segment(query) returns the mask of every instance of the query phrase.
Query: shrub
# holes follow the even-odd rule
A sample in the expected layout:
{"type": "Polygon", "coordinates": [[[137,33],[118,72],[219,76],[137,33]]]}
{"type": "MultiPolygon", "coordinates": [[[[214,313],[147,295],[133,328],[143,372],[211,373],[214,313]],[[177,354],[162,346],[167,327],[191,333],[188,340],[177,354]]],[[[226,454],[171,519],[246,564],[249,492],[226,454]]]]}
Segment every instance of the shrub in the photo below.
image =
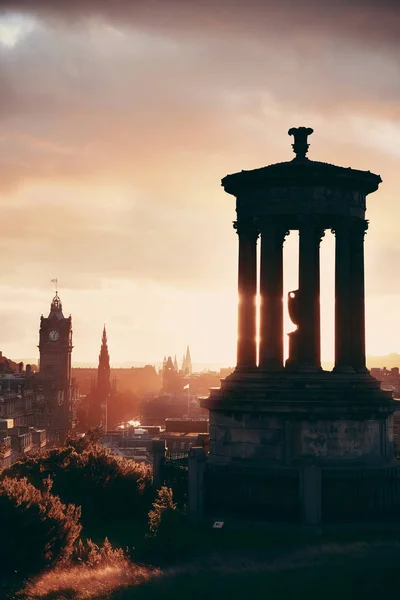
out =
{"type": "Polygon", "coordinates": [[[56,568],[41,575],[33,581],[29,582],[18,597],[25,600],[73,600],[105,599],[114,591],[123,589],[129,586],[131,589],[159,573],[156,569],[132,564],[121,549],[114,549],[107,539],[101,547],[88,540],[84,542],[79,541],[75,557],[81,562],[77,565],[71,565],[66,568],[62,566],[56,568]]]}
{"type": "Polygon", "coordinates": [[[2,535],[2,543],[0,543],[0,563],[5,573],[12,573],[16,571],[23,577],[37,573],[45,567],[66,561],[72,554],[74,545],[81,531],[80,519],[80,509],[72,505],[65,506],[59,498],[51,494],[51,482],[48,478],[43,485],[43,490],[39,490],[29,483],[25,478],[21,480],[6,478],[0,482],[0,523],[2,535]]]}
{"type": "Polygon", "coordinates": [[[170,522],[176,518],[175,516],[177,512],[177,506],[173,499],[173,492],[171,488],[163,486],[158,490],[157,497],[153,504],[153,508],[148,512],[149,520],[149,527],[150,531],[153,535],[157,535],[161,530],[166,530],[168,527],[170,522]]]}
{"type": "Polygon", "coordinates": [[[102,546],[97,545],[92,540],[88,539],[85,541],[79,540],[74,555],[74,559],[84,564],[89,568],[96,568],[102,566],[107,566],[114,565],[123,566],[128,564],[129,560],[121,548],[114,548],[106,537],[102,546]]]}
{"type": "Polygon", "coordinates": [[[85,442],[83,437],[83,441],[73,440],[66,446],[60,449],[48,450],[40,455],[24,457],[21,461],[14,464],[3,472],[3,476],[20,478],[25,476],[33,485],[43,490],[44,482],[49,475],[54,482],[53,489],[63,502],[73,503],[82,507],[82,522],[87,534],[105,535],[104,526],[112,521],[142,519],[144,529],[147,525],[147,514],[153,493],[151,487],[151,468],[127,459],[112,455],[109,450],[94,442],[85,442]]]}

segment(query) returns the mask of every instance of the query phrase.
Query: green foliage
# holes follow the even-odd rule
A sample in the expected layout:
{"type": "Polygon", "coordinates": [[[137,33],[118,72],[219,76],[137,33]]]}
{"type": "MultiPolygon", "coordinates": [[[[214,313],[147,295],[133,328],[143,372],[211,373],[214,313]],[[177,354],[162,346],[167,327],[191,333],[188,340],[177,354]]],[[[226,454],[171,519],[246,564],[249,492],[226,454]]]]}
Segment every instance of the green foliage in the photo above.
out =
{"type": "Polygon", "coordinates": [[[48,450],[40,455],[27,456],[4,471],[2,477],[26,478],[37,488],[43,490],[46,479],[50,476],[53,481],[53,490],[60,498],[62,502],[71,503],[82,507],[82,521],[86,534],[105,536],[104,527],[114,520],[133,519],[141,519],[145,521],[152,497],[151,480],[151,468],[111,454],[109,450],[96,443],[95,438],[98,433],[95,432],[86,438],[69,439],[67,446],[59,449],[48,450]]]}
{"type": "Polygon", "coordinates": [[[24,478],[19,480],[6,477],[0,483],[0,525],[2,536],[2,542],[0,546],[0,562],[3,573],[12,573],[16,571],[23,576],[34,574],[45,567],[65,561],[72,555],[74,545],[81,532],[80,517],[80,509],[72,505],[64,505],[59,498],[51,494],[52,483],[50,479],[43,479],[42,490],[38,490],[24,478]]]}

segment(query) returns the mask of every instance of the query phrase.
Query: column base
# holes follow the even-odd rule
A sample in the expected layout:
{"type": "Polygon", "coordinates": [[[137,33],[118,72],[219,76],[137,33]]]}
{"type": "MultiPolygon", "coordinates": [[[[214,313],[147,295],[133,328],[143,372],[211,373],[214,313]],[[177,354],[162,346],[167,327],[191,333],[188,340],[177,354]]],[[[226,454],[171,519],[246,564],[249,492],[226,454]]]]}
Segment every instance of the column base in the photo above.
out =
{"type": "Polygon", "coordinates": [[[234,372],[237,373],[253,373],[258,372],[259,369],[257,365],[237,365],[235,368],[234,372]]]}
{"type": "Polygon", "coordinates": [[[277,372],[282,372],[284,369],[283,363],[280,363],[275,361],[271,361],[263,364],[260,363],[258,368],[260,372],[266,373],[277,372]]]}
{"type": "Polygon", "coordinates": [[[356,373],[355,369],[351,366],[341,365],[337,365],[332,369],[332,373],[345,374],[354,374],[356,373]]]}
{"type": "Polygon", "coordinates": [[[300,363],[300,362],[289,359],[286,360],[285,366],[285,370],[287,371],[299,373],[318,373],[323,371],[321,365],[309,365],[300,363]]]}

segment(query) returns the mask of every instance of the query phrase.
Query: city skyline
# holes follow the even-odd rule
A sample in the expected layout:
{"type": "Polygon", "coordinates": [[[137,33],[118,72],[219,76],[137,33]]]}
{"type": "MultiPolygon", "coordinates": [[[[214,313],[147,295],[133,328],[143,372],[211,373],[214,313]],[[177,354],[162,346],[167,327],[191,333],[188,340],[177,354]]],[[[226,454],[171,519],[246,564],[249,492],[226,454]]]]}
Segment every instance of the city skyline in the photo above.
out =
{"type": "MultiPolygon", "coordinates": [[[[232,0],[207,13],[210,3],[200,2],[183,13],[176,2],[153,3],[150,12],[142,5],[134,12],[108,8],[108,2],[81,2],[68,10],[66,3],[30,2],[10,2],[8,6],[19,14],[0,12],[1,102],[1,193],[4,224],[1,246],[4,255],[13,257],[2,266],[0,312],[3,354],[12,357],[37,355],[39,316],[47,312],[52,296],[51,277],[58,276],[65,314],[72,314],[74,334],[74,363],[96,362],[102,327],[106,321],[113,364],[134,360],[153,363],[155,358],[184,349],[189,342],[196,363],[235,365],[237,308],[236,275],[237,238],[230,224],[235,219],[234,203],[219,186],[225,174],[292,159],[288,127],[300,124],[314,127],[316,133],[310,141],[309,158],[380,173],[384,183],[369,200],[367,218],[372,220],[366,243],[367,354],[382,355],[399,351],[400,323],[396,317],[400,296],[396,266],[400,248],[397,238],[398,198],[397,165],[399,153],[398,103],[400,91],[397,27],[399,18],[391,2],[364,2],[362,27],[358,26],[360,3],[338,3],[333,14],[325,3],[302,3],[301,11],[255,2],[245,12],[232,0]]],[[[322,357],[325,362],[333,357],[333,237],[328,233],[322,244],[322,357]]],[[[292,233],[285,244],[285,291],[296,288],[296,235],[292,233]]],[[[293,328],[286,316],[286,333],[293,328]]]]}

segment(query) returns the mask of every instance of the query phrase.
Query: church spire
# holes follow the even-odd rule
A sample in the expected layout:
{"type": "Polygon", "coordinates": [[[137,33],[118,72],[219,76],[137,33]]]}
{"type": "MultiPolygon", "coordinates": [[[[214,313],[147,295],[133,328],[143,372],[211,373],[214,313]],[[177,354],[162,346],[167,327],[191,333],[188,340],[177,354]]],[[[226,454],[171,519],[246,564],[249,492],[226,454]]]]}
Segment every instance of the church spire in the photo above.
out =
{"type": "Polygon", "coordinates": [[[110,359],[108,349],[106,329],[105,325],[104,325],[102,337],[101,349],[100,350],[99,358],[98,375],[102,371],[106,371],[110,372],[110,359]]]}
{"type": "Polygon", "coordinates": [[[108,402],[111,392],[110,367],[110,358],[108,349],[106,329],[104,324],[101,345],[99,356],[99,362],[98,366],[96,387],[90,411],[90,419],[92,424],[96,426],[101,424],[104,429],[108,430],[108,402]]]}
{"type": "Polygon", "coordinates": [[[184,361],[184,370],[186,374],[191,375],[192,373],[192,365],[190,352],[189,345],[187,346],[186,355],[184,361]]]}
{"type": "Polygon", "coordinates": [[[174,362],[174,367],[175,371],[177,371],[178,373],[179,369],[179,368],[176,355],[175,353],[174,362]]]}

